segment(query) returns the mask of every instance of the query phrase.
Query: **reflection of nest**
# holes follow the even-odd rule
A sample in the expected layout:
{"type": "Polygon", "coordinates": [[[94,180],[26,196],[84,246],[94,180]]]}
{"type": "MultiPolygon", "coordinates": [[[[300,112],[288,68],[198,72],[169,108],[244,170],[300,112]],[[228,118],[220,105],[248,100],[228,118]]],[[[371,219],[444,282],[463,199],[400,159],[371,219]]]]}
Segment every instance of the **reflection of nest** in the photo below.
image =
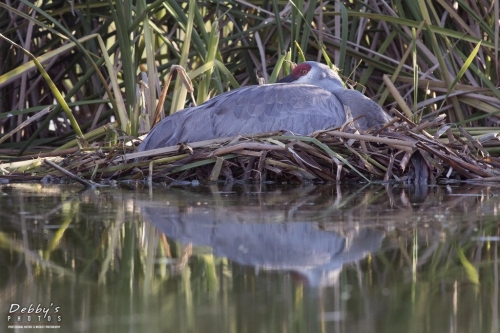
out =
{"type": "Polygon", "coordinates": [[[200,211],[200,220],[208,210],[216,218],[222,221],[230,217],[233,221],[241,223],[259,223],[270,222],[274,223],[315,221],[322,230],[335,232],[348,237],[349,231],[361,227],[381,228],[387,230],[411,230],[416,226],[432,229],[455,228],[458,221],[475,222],[482,215],[493,215],[495,205],[494,188],[473,185],[463,186],[370,185],[354,188],[348,184],[315,186],[317,185],[279,187],[250,184],[243,185],[227,184],[223,186],[197,187],[188,190],[171,187],[168,192],[159,197],[159,193],[155,193],[156,200],[165,201],[180,214],[192,214],[200,211]]]}
{"type": "MultiPolygon", "coordinates": [[[[78,174],[87,179],[142,179],[149,176],[153,181],[164,180],[171,182],[200,180],[207,181],[227,180],[232,181],[303,181],[378,180],[426,183],[442,179],[465,180],[500,180],[499,158],[489,156],[489,150],[498,147],[499,141],[496,133],[475,137],[459,127],[456,131],[444,122],[444,117],[438,117],[432,122],[427,121],[417,125],[400,115],[400,124],[390,124],[389,128],[365,133],[352,133],[343,129],[320,131],[304,137],[275,133],[213,140],[128,154],[115,148],[108,152],[100,149],[89,152],[80,151],[63,159],[59,157],[54,160],[71,174],[78,174]]],[[[38,177],[58,174],[50,167],[34,163],[27,170],[38,177]]],[[[28,177],[22,173],[16,177],[28,177]]],[[[10,177],[15,177],[13,172],[10,177]]]]}

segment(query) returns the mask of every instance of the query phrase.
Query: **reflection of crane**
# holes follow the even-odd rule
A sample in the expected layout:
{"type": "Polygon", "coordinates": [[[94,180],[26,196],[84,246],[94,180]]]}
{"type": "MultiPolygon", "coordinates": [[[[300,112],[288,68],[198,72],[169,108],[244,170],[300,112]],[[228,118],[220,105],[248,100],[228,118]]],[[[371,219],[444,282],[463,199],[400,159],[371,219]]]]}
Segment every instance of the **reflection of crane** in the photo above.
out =
{"type": "Polygon", "coordinates": [[[377,104],[356,90],[346,89],[337,73],[325,65],[310,60],[295,67],[291,74],[274,84],[248,86],[221,94],[198,106],[185,109],[170,115],[155,126],[139,147],[139,151],[217,138],[284,130],[300,135],[307,135],[314,131],[344,124],[347,118],[344,107],[348,107],[354,119],[363,116],[358,122],[361,128],[365,129],[387,123],[390,118],[377,104]]]}
{"type": "MultiPolygon", "coordinates": [[[[279,199],[274,201],[275,205],[257,205],[260,200],[267,201],[271,196],[276,196],[277,192],[263,192],[262,197],[249,199],[248,193],[226,197],[199,192],[176,189],[163,194],[170,204],[166,205],[161,202],[138,202],[145,221],[150,223],[172,240],[198,247],[211,247],[214,255],[226,258],[241,265],[274,270],[296,272],[312,286],[324,286],[336,283],[343,266],[361,260],[369,254],[378,251],[385,236],[382,231],[360,227],[357,231],[339,227],[344,233],[322,230],[318,225],[318,214],[299,204],[289,205],[290,199],[301,198],[306,195],[311,198],[310,192],[301,187],[301,191],[279,191],[279,199]],[[208,202],[208,205],[189,204],[194,197],[196,201],[208,202]]],[[[316,189],[321,195],[313,195],[314,200],[322,198],[327,191],[316,189]]]]}

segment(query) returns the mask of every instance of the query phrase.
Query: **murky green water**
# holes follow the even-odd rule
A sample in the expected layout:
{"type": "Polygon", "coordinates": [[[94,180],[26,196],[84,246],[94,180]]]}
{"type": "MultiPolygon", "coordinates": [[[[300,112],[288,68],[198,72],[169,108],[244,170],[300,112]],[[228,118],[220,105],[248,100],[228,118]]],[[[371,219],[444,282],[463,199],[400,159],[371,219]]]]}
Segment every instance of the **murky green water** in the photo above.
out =
{"type": "Polygon", "coordinates": [[[26,327],[55,326],[44,330],[55,332],[490,332],[499,333],[499,224],[500,187],[453,186],[415,187],[391,186],[307,186],[299,187],[221,186],[186,188],[104,188],[82,192],[78,186],[53,186],[14,184],[0,186],[0,332],[28,332],[34,330],[26,327]]]}

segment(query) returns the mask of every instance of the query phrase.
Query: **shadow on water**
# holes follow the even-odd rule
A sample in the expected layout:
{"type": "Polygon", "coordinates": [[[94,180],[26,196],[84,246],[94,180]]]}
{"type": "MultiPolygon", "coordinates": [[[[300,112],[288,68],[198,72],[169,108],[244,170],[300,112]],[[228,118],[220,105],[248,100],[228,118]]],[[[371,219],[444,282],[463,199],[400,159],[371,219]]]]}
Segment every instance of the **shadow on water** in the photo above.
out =
{"type": "Polygon", "coordinates": [[[500,187],[454,186],[411,187],[371,185],[362,187],[345,185],[289,187],[241,185],[182,188],[105,188],[83,192],[73,186],[2,185],[0,195],[0,332],[16,325],[58,325],[63,332],[163,331],[170,332],[441,332],[495,332],[499,331],[498,262],[500,187]],[[34,316],[37,306],[48,310],[46,316],[34,316]]]}

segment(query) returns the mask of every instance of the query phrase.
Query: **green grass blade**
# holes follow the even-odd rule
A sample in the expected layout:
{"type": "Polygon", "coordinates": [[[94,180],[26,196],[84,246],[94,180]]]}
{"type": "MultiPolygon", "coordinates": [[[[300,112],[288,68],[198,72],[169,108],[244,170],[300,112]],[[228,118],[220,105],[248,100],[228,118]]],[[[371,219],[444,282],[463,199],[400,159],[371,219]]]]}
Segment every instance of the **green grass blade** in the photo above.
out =
{"type": "Polygon", "coordinates": [[[277,80],[278,75],[282,68],[286,55],[281,55],[278,59],[271,75],[269,79],[269,83],[275,83],[277,80]]]}
{"type": "Polygon", "coordinates": [[[215,62],[216,65],[219,71],[222,72],[222,73],[231,84],[233,87],[234,88],[239,88],[240,86],[239,84],[232,74],[223,63],[216,59],[215,62]]]}
{"type": "MultiPolygon", "coordinates": [[[[150,109],[145,111],[150,115],[155,113],[157,100],[157,77],[155,60],[154,39],[152,29],[150,26],[148,17],[144,17],[142,26],[144,34],[144,41],[147,69],[147,74],[149,90],[149,95],[144,97],[148,99],[147,104],[146,104],[150,109]]],[[[139,114],[134,114],[134,116],[130,117],[131,129],[130,135],[136,136],[138,132],[139,114]]],[[[141,0],[137,2],[139,12],[145,11],[147,5],[145,0],[141,0]]]]}
{"type": "MultiPolygon", "coordinates": [[[[203,77],[198,86],[197,95],[197,104],[199,105],[207,100],[211,85],[213,68],[214,62],[217,52],[219,44],[219,31],[218,22],[214,21],[212,25],[210,33],[209,38],[207,54],[205,61],[204,61],[206,66],[208,63],[208,67],[203,77]]],[[[192,77],[189,78],[193,79],[192,77]]]]}
{"type": "Polygon", "coordinates": [[[348,30],[349,32],[347,11],[344,4],[338,1],[339,7],[340,5],[341,19],[342,20],[341,25],[342,29],[341,34],[340,48],[339,55],[339,59],[338,64],[336,64],[341,71],[345,76],[349,76],[350,68],[347,68],[345,61],[346,60],[347,48],[348,30]]]}
{"type": "Polygon", "coordinates": [[[458,82],[462,77],[467,70],[468,70],[472,63],[474,61],[479,50],[481,45],[480,41],[472,51],[471,53],[464,63],[459,72],[456,76],[447,92],[445,97],[443,100],[439,108],[440,110],[443,106],[450,93],[454,91],[455,87],[458,82]]]}
{"type": "MultiPolygon", "coordinates": [[[[186,69],[188,61],[189,53],[191,45],[191,38],[194,26],[195,11],[197,10],[197,5],[195,0],[190,0],[188,6],[187,21],[185,33],[184,40],[181,51],[181,57],[179,60],[179,64],[186,69]]],[[[175,112],[184,108],[186,101],[187,91],[186,87],[182,84],[181,80],[176,80],[170,112],[171,114],[175,112]]]]}
{"type": "Polygon", "coordinates": [[[284,31],[282,26],[280,16],[279,5],[277,0],[272,0],[276,23],[276,27],[278,34],[278,53],[280,56],[285,53],[285,52],[284,31]]]}

